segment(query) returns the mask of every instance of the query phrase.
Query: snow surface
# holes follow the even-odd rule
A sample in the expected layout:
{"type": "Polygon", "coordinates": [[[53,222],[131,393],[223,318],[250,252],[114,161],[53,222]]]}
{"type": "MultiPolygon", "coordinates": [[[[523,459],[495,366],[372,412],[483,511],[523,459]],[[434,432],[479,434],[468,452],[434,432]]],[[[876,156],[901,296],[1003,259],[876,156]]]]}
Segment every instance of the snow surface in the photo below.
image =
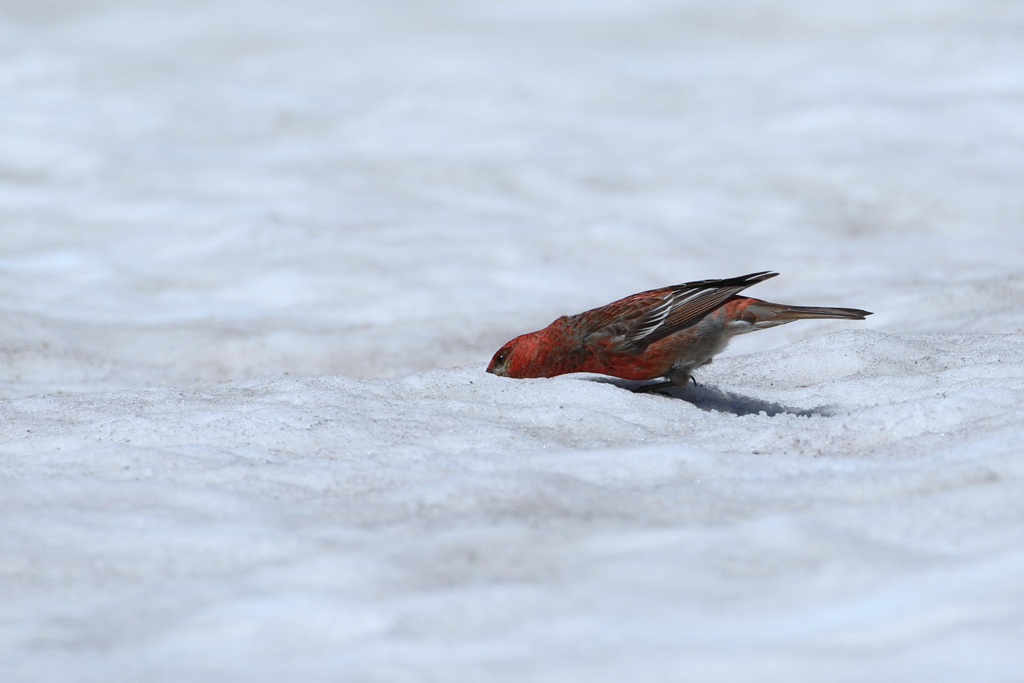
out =
{"type": "Polygon", "coordinates": [[[6,681],[784,681],[1024,681],[1024,4],[991,0],[869,0],[823,3],[780,0],[266,1],[3,0],[0,6],[0,675],[6,681]],[[864,307],[877,313],[864,322],[809,321],[743,337],[674,397],[629,393],[630,383],[587,376],[511,381],[482,371],[501,343],[552,320],[650,287],[766,269],[783,273],[750,293],[784,303],[864,307]]]}

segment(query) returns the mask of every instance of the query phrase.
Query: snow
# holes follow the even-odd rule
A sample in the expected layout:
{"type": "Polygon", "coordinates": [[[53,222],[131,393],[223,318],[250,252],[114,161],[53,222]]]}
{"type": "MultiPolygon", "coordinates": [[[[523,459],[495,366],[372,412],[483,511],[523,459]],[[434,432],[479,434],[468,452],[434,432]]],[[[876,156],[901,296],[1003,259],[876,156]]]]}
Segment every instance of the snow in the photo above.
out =
{"type": "Polygon", "coordinates": [[[1024,6],[994,1],[803,3],[795,0],[335,2],[7,1],[0,10],[0,662],[5,681],[956,681],[1019,681],[1024,675],[1024,222],[1024,6]],[[633,383],[587,375],[520,381],[485,374],[485,362],[505,340],[645,288],[771,269],[783,274],[749,293],[783,303],[872,309],[866,322],[808,321],[742,337],[672,397],[631,393],[633,383]]]}

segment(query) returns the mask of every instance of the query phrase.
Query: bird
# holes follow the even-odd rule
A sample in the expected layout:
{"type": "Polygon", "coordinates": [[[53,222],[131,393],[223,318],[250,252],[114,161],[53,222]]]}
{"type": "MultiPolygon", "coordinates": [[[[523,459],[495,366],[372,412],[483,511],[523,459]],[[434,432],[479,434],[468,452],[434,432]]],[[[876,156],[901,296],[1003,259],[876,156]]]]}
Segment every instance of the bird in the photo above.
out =
{"type": "Polygon", "coordinates": [[[560,317],[544,329],[518,336],[505,344],[495,353],[486,369],[488,373],[510,378],[540,378],[580,372],[595,373],[633,381],[663,380],[638,387],[637,391],[649,391],[687,385],[695,369],[710,364],[714,356],[723,351],[733,336],[805,319],[829,319],[862,320],[873,313],[862,309],[778,304],[739,295],[742,290],[779,275],[771,270],[731,278],[699,280],[642,292],[578,314],[560,317]]]}

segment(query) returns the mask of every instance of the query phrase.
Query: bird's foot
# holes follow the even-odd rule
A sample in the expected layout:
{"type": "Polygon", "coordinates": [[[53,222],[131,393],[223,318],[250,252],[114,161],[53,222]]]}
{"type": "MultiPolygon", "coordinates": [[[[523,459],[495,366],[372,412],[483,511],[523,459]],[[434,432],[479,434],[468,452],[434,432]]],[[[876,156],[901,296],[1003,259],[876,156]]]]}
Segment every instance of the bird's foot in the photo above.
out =
{"type": "Polygon", "coordinates": [[[633,391],[640,393],[658,393],[664,395],[669,395],[666,390],[675,387],[685,387],[688,383],[692,382],[695,388],[700,385],[696,381],[690,374],[684,375],[669,375],[669,379],[640,386],[633,391]]]}
{"type": "Polygon", "coordinates": [[[674,382],[670,381],[663,381],[659,382],[655,382],[637,387],[634,391],[637,393],[658,393],[667,395],[667,393],[663,390],[676,386],[674,382]]]}

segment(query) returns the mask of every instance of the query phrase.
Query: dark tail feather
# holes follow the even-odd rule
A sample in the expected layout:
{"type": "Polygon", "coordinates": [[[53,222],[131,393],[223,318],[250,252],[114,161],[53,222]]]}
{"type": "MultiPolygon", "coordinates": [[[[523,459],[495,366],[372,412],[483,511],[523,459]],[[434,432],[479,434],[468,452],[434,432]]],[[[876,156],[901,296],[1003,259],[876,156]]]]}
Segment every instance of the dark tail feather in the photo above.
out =
{"type": "Polygon", "coordinates": [[[772,313],[763,317],[779,323],[803,319],[838,319],[861,320],[872,313],[864,310],[849,308],[790,306],[775,304],[770,304],[772,313]]]}

